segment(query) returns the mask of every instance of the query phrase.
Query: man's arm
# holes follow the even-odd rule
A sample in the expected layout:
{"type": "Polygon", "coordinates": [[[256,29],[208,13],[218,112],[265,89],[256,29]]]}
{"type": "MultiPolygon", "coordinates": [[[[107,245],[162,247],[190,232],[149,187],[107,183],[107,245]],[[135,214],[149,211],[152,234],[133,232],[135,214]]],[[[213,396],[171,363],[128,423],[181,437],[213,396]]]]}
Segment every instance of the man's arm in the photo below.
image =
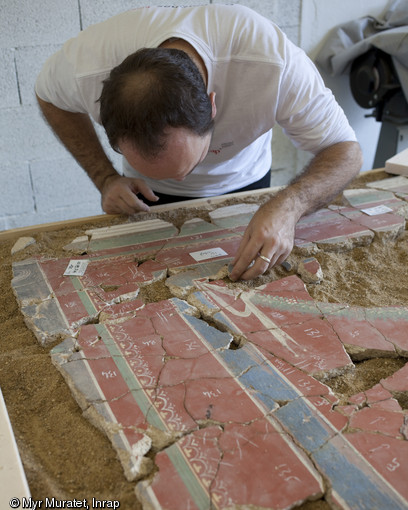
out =
{"type": "Polygon", "coordinates": [[[38,102],[45,118],[55,133],[67,149],[86,172],[102,195],[102,209],[109,214],[132,214],[136,212],[148,210],[148,206],[135,196],[140,193],[150,200],[156,200],[156,196],[143,180],[123,177],[119,175],[106,155],[88,115],[81,113],[74,113],[63,110],[50,103],[44,101],[37,96],[38,102]]]}
{"type": "Polygon", "coordinates": [[[293,182],[262,206],[253,217],[244,234],[243,238],[233,262],[234,267],[230,275],[232,280],[250,280],[264,273],[268,268],[281,263],[288,257],[293,247],[296,224],[301,217],[316,210],[330,202],[358,173],[362,164],[362,154],[358,142],[342,142],[333,145],[323,150],[315,156],[302,174],[296,178],[293,182]],[[260,254],[272,260],[269,264],[258,256],[260,254]],[[248,269],[252,261],[256,262],[248,269]]]}

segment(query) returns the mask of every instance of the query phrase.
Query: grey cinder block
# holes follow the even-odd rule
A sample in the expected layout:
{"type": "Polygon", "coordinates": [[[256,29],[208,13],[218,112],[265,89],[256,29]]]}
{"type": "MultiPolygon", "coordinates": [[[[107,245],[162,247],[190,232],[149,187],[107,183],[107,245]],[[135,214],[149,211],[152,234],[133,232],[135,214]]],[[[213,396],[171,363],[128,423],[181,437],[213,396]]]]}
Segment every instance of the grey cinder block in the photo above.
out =
{"type": "Polygon", "coordinates": [[[0,49],[0,70],[1,68],[0,77],[0,108],[17,107],[20,103],[18,91],[14,54],[15,53],[13,49],[0,49]]]}
{"type": "Polygon", "coordinates": [[[0,218],[12,215],[34,212],[34,201],[31,183],[28,163],[24,162],[17,162],[9,165],[3,164],[0,160],[0,177],[1,187],[0,210],[0,218]]]}
{"type": "Polygon", "coordinates": [[[30,162],[30,168],[38,213],[42,213],[55,209],[66,207],[75,207],[76,204],[96,204],[94,211],[98,206],[100,208],[100,194],[86,174],[78,165],[73,158],[68,157],[54,160],[47,160],[43,159],[30,162]]]}
{"type": "Polygon", "coordinates": [[[7,48],[25,46],[31,46],[43,44],[51,44],[60,43],[77,34],[80,29],[79,13],[77,0],[42,0],[41,3],[30,0],[20,0],[17,2],[8,1],[2,2],[1,11],[1,16],[2,20],[0,34],[0,48],[7,48]]]}

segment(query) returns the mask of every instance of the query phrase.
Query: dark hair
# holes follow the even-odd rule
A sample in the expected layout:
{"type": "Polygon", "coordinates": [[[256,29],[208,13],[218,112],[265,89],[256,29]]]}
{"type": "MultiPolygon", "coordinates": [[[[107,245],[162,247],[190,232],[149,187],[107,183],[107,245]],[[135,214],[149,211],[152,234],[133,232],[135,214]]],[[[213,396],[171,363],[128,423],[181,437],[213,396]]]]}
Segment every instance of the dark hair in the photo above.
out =
{"type": "Polygon", "coordinates": [[[151,48],[143,48],[127,57],[121,64],[111,70],[109,77],[104,81],[100,100],[100,116],[111,146],[117,151],[120,140],[127,139],[146,157],[153,157],[166,147],[166,127],[183,127],[202,137],[213,128],[212,107],[203,78],[196,65],[185,52],[177,49],[151,48]]]}

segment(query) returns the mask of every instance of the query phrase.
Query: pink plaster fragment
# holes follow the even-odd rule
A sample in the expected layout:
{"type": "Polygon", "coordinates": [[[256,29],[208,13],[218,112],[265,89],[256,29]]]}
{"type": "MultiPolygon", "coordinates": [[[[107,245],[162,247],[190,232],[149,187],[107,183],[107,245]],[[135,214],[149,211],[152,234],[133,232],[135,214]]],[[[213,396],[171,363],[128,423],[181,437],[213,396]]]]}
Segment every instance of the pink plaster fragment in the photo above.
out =
{"type": "Polygon", "coordinates": [[[400,412],[391,412],[375,407],[365,407],[350,417],[349,427],[355,429],[359,429],[367,431],[375,432],[401,439],[402,437],[400,431],[403,424],[403,414],[400,412]]]}
{"type": "Polygon", "coordinates": [[[313,284],[320,283],[323,279],[323,272],[319,262],[316,258],[311,257],[300,262],[298,266],[297,271],[300,276],[305,283],[313,284]]]}
{"type": "Polygon", "coordinates": [[[406,501],[408,498],[408,485],[406,482],[408,478],[408,464],[406,461],[408,454],[408,442],[392,437],[385,436],[381,434],[375,434],[363,432],[346,433],[346,437],[363,456],[396,490],[406,501]]]}
{"type": "Polygon", "coordinates": [[[391,376],[385,379],[381,379],[381,385],[385,388],[392,393],[393,392],[408,392],[408,363],[400,369],[391,376]]]}

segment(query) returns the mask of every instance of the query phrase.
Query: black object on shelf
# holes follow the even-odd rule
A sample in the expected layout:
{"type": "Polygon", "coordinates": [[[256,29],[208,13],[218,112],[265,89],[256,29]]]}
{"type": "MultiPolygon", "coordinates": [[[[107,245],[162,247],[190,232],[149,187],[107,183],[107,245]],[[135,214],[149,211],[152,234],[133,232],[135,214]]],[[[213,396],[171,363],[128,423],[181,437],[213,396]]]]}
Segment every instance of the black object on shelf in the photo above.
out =
{"type": "Polygon", "coordinates": [[[402,137],[401,132],[404,127],[408,126],[408,103],[403,91],[390,55],[380,49],[374,48],[354,59],[352,63],[350,73],[350,86],[353,97],[360,107],[373,109],[371,114],[366,115],[366,117],[374,117],[377,121],[382,123],[374,163],[374,168],[379,168],[385,166],[385,161],[401,150],[400,145],[402,137]]]}

